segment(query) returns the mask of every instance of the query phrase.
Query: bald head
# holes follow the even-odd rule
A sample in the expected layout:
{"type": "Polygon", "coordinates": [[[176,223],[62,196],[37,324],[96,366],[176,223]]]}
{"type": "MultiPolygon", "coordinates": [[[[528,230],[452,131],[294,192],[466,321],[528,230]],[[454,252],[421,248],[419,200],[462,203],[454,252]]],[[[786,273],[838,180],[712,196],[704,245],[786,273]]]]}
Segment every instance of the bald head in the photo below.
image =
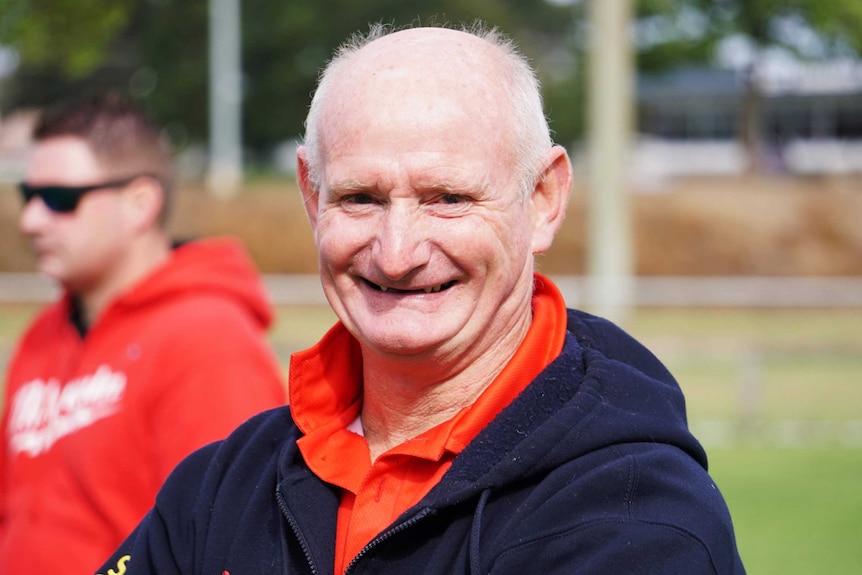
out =
{"type": "Polygon", "coordinates": [[[492,41],[466,31],[432,27],[406,29],[384,34],[385,28],[377,29],[366,37],[349,42],[342,47],[336,57],[345,55],[345,61],[350,60],[353,66],[358,67],[364,63],[380,71],[404,70],[417,65],[426,69],[429,74],[439,75],[440,72],[459,70],[463,68],[476,70],[478,66],[497,66],[503,61],[503,52],[495,45],[503,40],[495,36],[492,41]]]}
{"type": "Polygon", "coordinates": [[[465,118],[478,132],[505,136],[500,144],[528,188],[532,186],[536,163],[552,145],[543,111],[539,87],[533,71],[511,42],[495,31],[482,28],[459,30],[443,28],[414,28],[391,32],[383,26],[375,26],[367,36],[355,36],[340,47],[322,75],[306,123],[305,150],[311,183],[318,188],[325,171],[328,151],[338,144],[345,132],[355,134],[373,130],[378,118],[384,117],[403,127],[395,136],[409,147],[411,134],[421,134],[419,127],[457,116],[465,118]]]}
{"type": "Polygon", "coordinates": [[[382,114],[392,113],[398,106],[433,100],[439,105],[461,108],[465,114],[472,108],[481,107],[491,114],[500,115],[502,106],[506,106],[504,86],[509,83],[504,81],[504,68],[501,52],[489,43],[467,33],[441,28],[417,28],[394,33],[373,41],[346,58],[344,63],[334,70],[330,89],[321,94],[322,113],[326,116],[361,105],[366,98],[375,98],[382,114]]]}

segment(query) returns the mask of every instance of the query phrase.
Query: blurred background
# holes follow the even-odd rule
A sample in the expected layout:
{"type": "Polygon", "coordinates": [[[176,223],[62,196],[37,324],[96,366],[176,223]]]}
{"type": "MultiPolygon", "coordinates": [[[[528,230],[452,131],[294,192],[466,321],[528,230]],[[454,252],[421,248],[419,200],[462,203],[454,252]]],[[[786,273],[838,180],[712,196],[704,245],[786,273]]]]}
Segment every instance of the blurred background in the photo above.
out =
{"type": "Polygon", "coordinates": [[[691,425],[710,453],[712,473],[732,509],[743,559],[751,573],[856,573],[862,553],[862,279],[862,1],[853,0],[307,0],[0,0],[0,368],[4,367],[18,335],[41,304],[56,293],[50,282],[33,274],[33,259],[16,226],[21,204],[15,189],[29,145],[29,131],[41,107],[62,98],[108,89],[124,90],[162,122],[176,149],[182,187],[172,225],[178,237],[231,234],[241,237],[266,277],[279,317],[272,339],[287,369],[290,353],[313,343],[334,321],[318,286],[312,237],[293,178],[295,152],[318,71],[338,43],[370,23],[455,25],[480,19],[514,37],[538,69],[554,139],[568,148],[578,173],[567,218],[553,249],[538,260],[539,270],[557,279],[570,305],[610,316],[649,346],[672,369],[686,394],[691,425]]]}

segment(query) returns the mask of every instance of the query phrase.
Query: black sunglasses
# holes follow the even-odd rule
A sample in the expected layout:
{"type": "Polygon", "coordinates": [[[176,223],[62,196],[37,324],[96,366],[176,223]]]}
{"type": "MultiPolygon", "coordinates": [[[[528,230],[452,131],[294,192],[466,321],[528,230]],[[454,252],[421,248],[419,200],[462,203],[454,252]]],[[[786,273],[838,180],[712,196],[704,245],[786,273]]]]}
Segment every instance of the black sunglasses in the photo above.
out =
{"type": "Polygon", "coordinates": [[[51,211],[58,213],[70,213],[75,211],[81,198],[86,194],[95,190],[124,187],[143,175],[137,175],[125,179],[84,186],[61,186],[57,185],[41,186],[30,185],[23,181],[18,186],[23,198],[25,206],[33,198],[38,196],[51,211]]]}

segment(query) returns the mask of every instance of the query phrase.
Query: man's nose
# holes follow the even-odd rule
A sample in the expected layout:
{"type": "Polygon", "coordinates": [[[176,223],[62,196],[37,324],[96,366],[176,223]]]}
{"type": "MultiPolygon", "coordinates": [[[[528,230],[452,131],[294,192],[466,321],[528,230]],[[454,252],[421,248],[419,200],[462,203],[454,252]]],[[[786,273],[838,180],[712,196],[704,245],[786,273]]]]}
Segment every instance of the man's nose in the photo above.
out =
{"type": "Polygon", "coordinates": [[[23,207],[19,219],[19,228],[24,234],[31,235],[37,232],[52,219],[53,215],[51,211],[39,196],[31,198],[23,207]]]}
{"type": "Polygon", "coordinates": [[[404,279],[410,272],[426,265],[430,261],[431,250],[427,232],[428,227],[424,221],[419,207],[391,202],[379,223],[372,250],[373,261],[385,277],[394,280],[404,279]]]}

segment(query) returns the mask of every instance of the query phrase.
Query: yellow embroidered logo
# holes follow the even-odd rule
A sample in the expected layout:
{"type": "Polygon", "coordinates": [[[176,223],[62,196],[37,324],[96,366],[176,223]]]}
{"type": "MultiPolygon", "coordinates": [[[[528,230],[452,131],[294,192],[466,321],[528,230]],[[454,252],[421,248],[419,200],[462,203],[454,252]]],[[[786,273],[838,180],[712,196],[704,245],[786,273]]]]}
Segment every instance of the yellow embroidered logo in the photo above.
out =
{"type": "MultiPolygon", "coordinates": [[[[117,561],[117,570],[111,569],[107,569],[107,575],[123,575],[126,571],[126,565],[131,559],[130,555],[124,555],[117,561]]],[[[101,575],[100,573],[96,575],[101,575]]]]}

